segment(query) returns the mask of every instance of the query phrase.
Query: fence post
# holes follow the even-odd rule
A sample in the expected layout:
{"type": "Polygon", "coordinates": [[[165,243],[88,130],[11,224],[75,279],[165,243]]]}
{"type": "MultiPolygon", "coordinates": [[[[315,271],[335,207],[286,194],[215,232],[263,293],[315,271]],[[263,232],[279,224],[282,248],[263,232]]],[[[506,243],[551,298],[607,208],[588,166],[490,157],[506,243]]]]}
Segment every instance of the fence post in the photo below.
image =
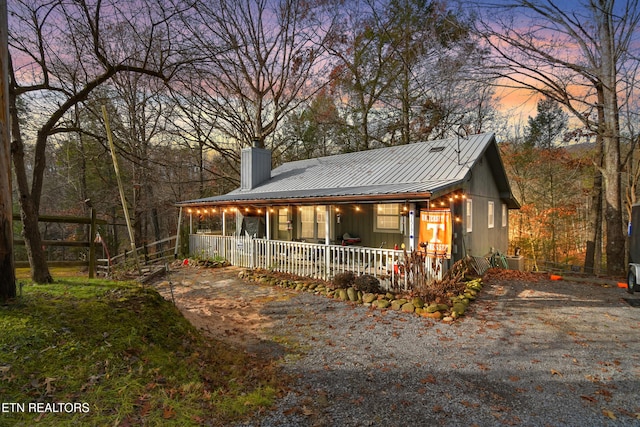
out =
{"type": "Polygon", "coordinates": [[[89,277],[90,279],[94,278],[95,274],[96,262],[96,255],[95,244],[94,240],[96,235],[96,213],[94,208],[90,208],[91,219],[89,235],[89,277]]]}

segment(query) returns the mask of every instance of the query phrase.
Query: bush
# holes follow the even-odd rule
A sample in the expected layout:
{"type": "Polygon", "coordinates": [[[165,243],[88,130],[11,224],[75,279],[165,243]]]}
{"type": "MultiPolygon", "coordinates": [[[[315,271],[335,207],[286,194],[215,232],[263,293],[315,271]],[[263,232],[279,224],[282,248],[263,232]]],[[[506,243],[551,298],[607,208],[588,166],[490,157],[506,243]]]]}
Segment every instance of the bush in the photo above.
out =
{"type": "Polygon", "coordinates": [[[380,281],[375,277],[371,275],[365,274],[356,278],[354,282],[354,287],[358,290],[364,293],[383,293],[383,291],[380,287],[380,281]]]}
{"type": "Polygon", "coordinates": [[[353,272],[347,271],[348,272],[339,273],[334,276],[332,283],[335,289],[346,288],[353,286],[356,279],[356,277],[353,272]]]}

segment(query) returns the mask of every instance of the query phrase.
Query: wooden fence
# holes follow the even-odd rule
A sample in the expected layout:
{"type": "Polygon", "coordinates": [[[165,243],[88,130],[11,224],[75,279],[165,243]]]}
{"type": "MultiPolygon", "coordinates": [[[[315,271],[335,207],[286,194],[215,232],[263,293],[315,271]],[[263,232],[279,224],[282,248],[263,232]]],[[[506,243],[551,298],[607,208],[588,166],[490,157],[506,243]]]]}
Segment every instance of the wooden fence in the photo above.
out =
{"type": "MultiPolygon", "coordinates": [[[[167,261],[175,259],[176,254],[175,249],[175,243],[177,236],[175,235],[170,237],[138,247],[135,254],[138,256],[138,265],[142,266],[146,266],[166,263],[167,261]]],[[[99,276],[110,277],[114,268],[126,268],[125,265],[135,266],[135,260],[133,250],[129,250],[115,256],[108,258],[97,259],[97,271],[99,276]]]]}
{"type": "MultiPolygon", "coordinates": [[[[96,255],[95,248],[97,244],[93,241],[57,240],[42,240],[43,246],[60,247],[85,247],[89,249],[89,253],[87,259],[83,260],[63,261],[46,261],[49,266],[65,266],[69,267],[82,266],[87,266],[90,278],[94,277],[96,262],[96,255]]],[[[95,210],[91,209],[90,217],[63,216],[41,215],[38,217],[39,222],[61,223],[89,225],[89,231],[88,235],[92,240],[95,235],[97,224],[107,224],[107,222],[96,218],[95,210]]],[[[24,267],[29,267],[29,261],[16,261],[15,266],[19,268],[24,267]]],[[[22,239],[14,239],[14,245],[25,245],[25,241],[22,239]]],[[[13,214],[13,220],[21,221],[21,216],[18,214],[13,214]]]]}
{"type": "MultiPolygon", "coordinates": [[[[197,234],[190,234],[189,245],[191,255],[197,258],[212,258],[219,257],[228,260],[232,265],[254,269],[267,269],[302,276],[329,280],[339,273],[349,271],[358,274],[369,274],[378,278],[385,289],[407,289],[410,279],[403,271],[405,251],[355,246],[345,246],[259,239],[244,237],[197,234]]],[[[425,271],[430,279],[442,279],[442,259],[433,260],[427,257],[425,264],[425,271]]]]}

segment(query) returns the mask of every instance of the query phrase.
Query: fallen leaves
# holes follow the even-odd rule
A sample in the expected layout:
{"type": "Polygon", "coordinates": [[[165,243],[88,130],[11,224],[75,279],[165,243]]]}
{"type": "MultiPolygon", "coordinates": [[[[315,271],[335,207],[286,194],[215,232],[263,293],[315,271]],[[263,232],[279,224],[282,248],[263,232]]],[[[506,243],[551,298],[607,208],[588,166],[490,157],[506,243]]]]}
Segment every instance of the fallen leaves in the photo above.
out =
{"type": "Polygon", "coordinates": [[[617,418],[614,413],[610,410],[606,409],[602,409],[602,414],[609,418],[613,420],[616,420],[617,418]]]}

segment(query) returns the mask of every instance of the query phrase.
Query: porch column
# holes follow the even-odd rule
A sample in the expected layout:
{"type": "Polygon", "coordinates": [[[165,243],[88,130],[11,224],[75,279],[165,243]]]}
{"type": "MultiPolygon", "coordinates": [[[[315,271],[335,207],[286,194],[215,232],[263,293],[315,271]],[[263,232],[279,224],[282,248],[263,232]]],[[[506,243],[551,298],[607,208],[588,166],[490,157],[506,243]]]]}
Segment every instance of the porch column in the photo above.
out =
{"type": "Polygon", "coordinates": [[[328,245],[330,244],[330,223],[331,215],[330,217],[331,209],[331,205],[325,205],[325,244],[328,245]]]}
{"type": "Polygon", "coordinates": [[[323,279],[328,281],[330,270],[330,252],[329,254],[330,237],[331,205],[327,204],[325,207],[325,245],[326,247],[324,251],[324,272],[323,279]]]}
{"type": "Polygon", "coordinates": [[[271,240],[270,220],[270,210],[268,206],[265,210],[265,214],[266,218],[265,217],[266,235],[266,240],[271,240]]]}
{"type": "Polygon", "coordinates": [[[411,251],[415,251],[415,214],[416,204],[414,203],[410,203],[409,218],[409,246],[411,251]]]}
{"type": "Polygon", "coordinates": [[[189,234],[193,234],[193,220],[192,209],[189,209],[189,217],[190,215],[189,224],[189,234]]]}
{"type": "Polygon", "coordinates": [[[226,236],[226,210],[223,209],[222,214],[222,235],[223,237],[226,236]]]}

